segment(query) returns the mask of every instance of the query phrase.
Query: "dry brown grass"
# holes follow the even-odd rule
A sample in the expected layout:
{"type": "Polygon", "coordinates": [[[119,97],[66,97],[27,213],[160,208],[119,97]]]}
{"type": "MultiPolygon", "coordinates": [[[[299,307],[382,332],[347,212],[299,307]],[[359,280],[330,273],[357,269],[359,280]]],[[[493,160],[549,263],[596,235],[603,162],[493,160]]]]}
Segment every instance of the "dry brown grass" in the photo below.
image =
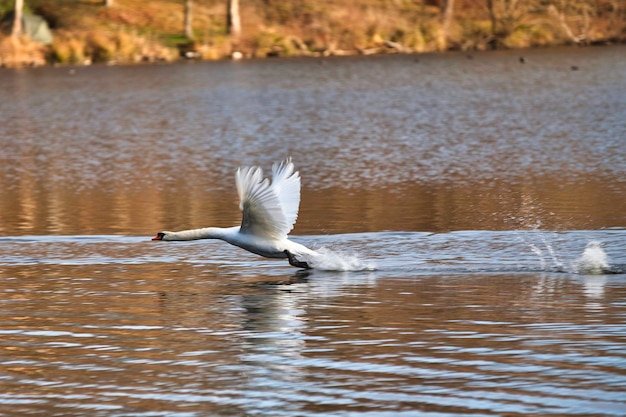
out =
{"type": "Polygon", "coordinates": [[[121,31],[116,32],[102,30],[78,31],[59,30],[56,35],[52,47],[52,56],[55,62],[67,64],[114,63],[129,63],[163,61],[174,61],[178,56],[178,51],[146,36],[139,35],[135,32],[121,31]]]}
{"type": "Polygon", "coordinates": [[[9,36],[0,36],[0,67],[12,67],[35,66],[40,66],[46,64],[46,56],[50,49],[38,43],[32,41],[26,37],[20,37],[16,38],[9,36]]]}

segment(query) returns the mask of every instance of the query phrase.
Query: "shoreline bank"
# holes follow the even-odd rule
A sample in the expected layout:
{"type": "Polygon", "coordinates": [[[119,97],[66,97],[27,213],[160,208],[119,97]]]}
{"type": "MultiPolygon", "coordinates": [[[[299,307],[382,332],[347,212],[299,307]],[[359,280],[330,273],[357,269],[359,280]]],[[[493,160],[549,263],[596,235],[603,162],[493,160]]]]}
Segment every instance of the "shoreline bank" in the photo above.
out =
{"type": "Polygon", "coordinates": [[[609,1],[573,2],[566,7],[559,3],[529,0],[512,8],[502,9],[499,2],[478,3],[467,0],[452,2],[420,1],[400,3],[394,0],[361,0],[339,5],[324,1],[302,0],[298,2],[283,0],[248,0],[240,5],[241,28],[233,34],[225,2],[167,1],[116,0],[108,2],[100,0],[58,0],[53,6],[47,0],[27,0],[27,14],[36,15],[49,26],[53,39],[46,45],[32,41],[28,36],[12,36],[7,29],[7,18],[12,12],[0,8],[0,17],[4,18],[4,29],[0,36],[0,67],[15,67],[53,65],[128,64],[190,60],[209,61],[213,60],[303,56],[320,57],[358,55],[424,53],[451,51],[474,51],[547,47],[624,44],[626,40],[626,12],[609,1]],[[194,4],[190,16],[185,4],[194,4]],[[191,24],[183,29],[183,22],[191,24]]]}

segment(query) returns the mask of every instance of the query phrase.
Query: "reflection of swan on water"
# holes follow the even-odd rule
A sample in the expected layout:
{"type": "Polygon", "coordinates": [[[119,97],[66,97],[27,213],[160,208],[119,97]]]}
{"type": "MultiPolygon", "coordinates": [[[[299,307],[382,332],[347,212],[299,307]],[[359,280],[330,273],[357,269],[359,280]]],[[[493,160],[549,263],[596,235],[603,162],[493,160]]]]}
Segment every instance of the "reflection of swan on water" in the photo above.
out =
{"type": "Polygon", "coordinates": [[[241,226],[227,228],[213,227],[172,232],[164,231],[159,233],[152,240],[181,241],[204,239],[220,239],[256,254],[270,258],[287,258],[291,265],[301,268],[310,268],[308,263],[297,258],[309,258],[316,255],[316,252],[298,243],[290,241],[287,236],[297,219],[300,199],[300,177],[290,158],[272,167],[272,182],[263,178],[261,169],[257,167],[245,167],[237,169],[236,184],[240,200],[240,208],[243,214],[241,226]]]}
{"type": "Polygon", "coordinates": [[[305,345],[305,332],[307,325],[305,320],[307,303],[301,299],[307,284],[294,284],[291,288],[280,285],[270,289],[264,288],[265,292],[243,295],[241,299],[241,306],[244,310],[241,325],[242,346],[246,347],[244,354],[246,360],[251,360],[257,355],[270,354],[275,360],[257,364],[264,368],[276,365],[270,362],[284,363],[286,358],[297,359],[301,357],[301,352],[305,345]]]}

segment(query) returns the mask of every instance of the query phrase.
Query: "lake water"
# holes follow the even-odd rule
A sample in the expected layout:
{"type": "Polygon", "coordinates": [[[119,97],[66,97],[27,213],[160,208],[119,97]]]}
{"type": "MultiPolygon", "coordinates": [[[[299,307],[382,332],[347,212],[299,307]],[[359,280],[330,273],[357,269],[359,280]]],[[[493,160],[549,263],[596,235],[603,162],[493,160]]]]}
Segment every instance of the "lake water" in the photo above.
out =
{"type": "Polygon", "coordinates": [[[429,416],[626,415],[626,47],[613,47],[432,55],[273,60],[122,67],[50,68],[0,71],[0,415],[179,416],[429,416]],[[260,165],[266,170],[290,154],[302,176],[302,202],[293,240],[323,251],[327,262],[322,269],[301,272],[284,261],[264,259],[219,241],[151,242],[156,231],[237,224],[240,219],[233,175],[239,165],[260,165]]]}

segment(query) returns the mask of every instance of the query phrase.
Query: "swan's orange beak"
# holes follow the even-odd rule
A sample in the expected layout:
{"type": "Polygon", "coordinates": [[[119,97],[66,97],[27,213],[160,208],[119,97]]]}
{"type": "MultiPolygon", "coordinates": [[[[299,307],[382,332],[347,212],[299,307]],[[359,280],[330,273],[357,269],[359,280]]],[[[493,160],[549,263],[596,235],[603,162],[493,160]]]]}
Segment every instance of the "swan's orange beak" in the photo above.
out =
{"type": "Polygon", "coordinates": [[[159,232],[156,236],[151,239],[151,240],[155,241],[156,240],[163,240],[164,234],[165,233],[159,232]]]}

